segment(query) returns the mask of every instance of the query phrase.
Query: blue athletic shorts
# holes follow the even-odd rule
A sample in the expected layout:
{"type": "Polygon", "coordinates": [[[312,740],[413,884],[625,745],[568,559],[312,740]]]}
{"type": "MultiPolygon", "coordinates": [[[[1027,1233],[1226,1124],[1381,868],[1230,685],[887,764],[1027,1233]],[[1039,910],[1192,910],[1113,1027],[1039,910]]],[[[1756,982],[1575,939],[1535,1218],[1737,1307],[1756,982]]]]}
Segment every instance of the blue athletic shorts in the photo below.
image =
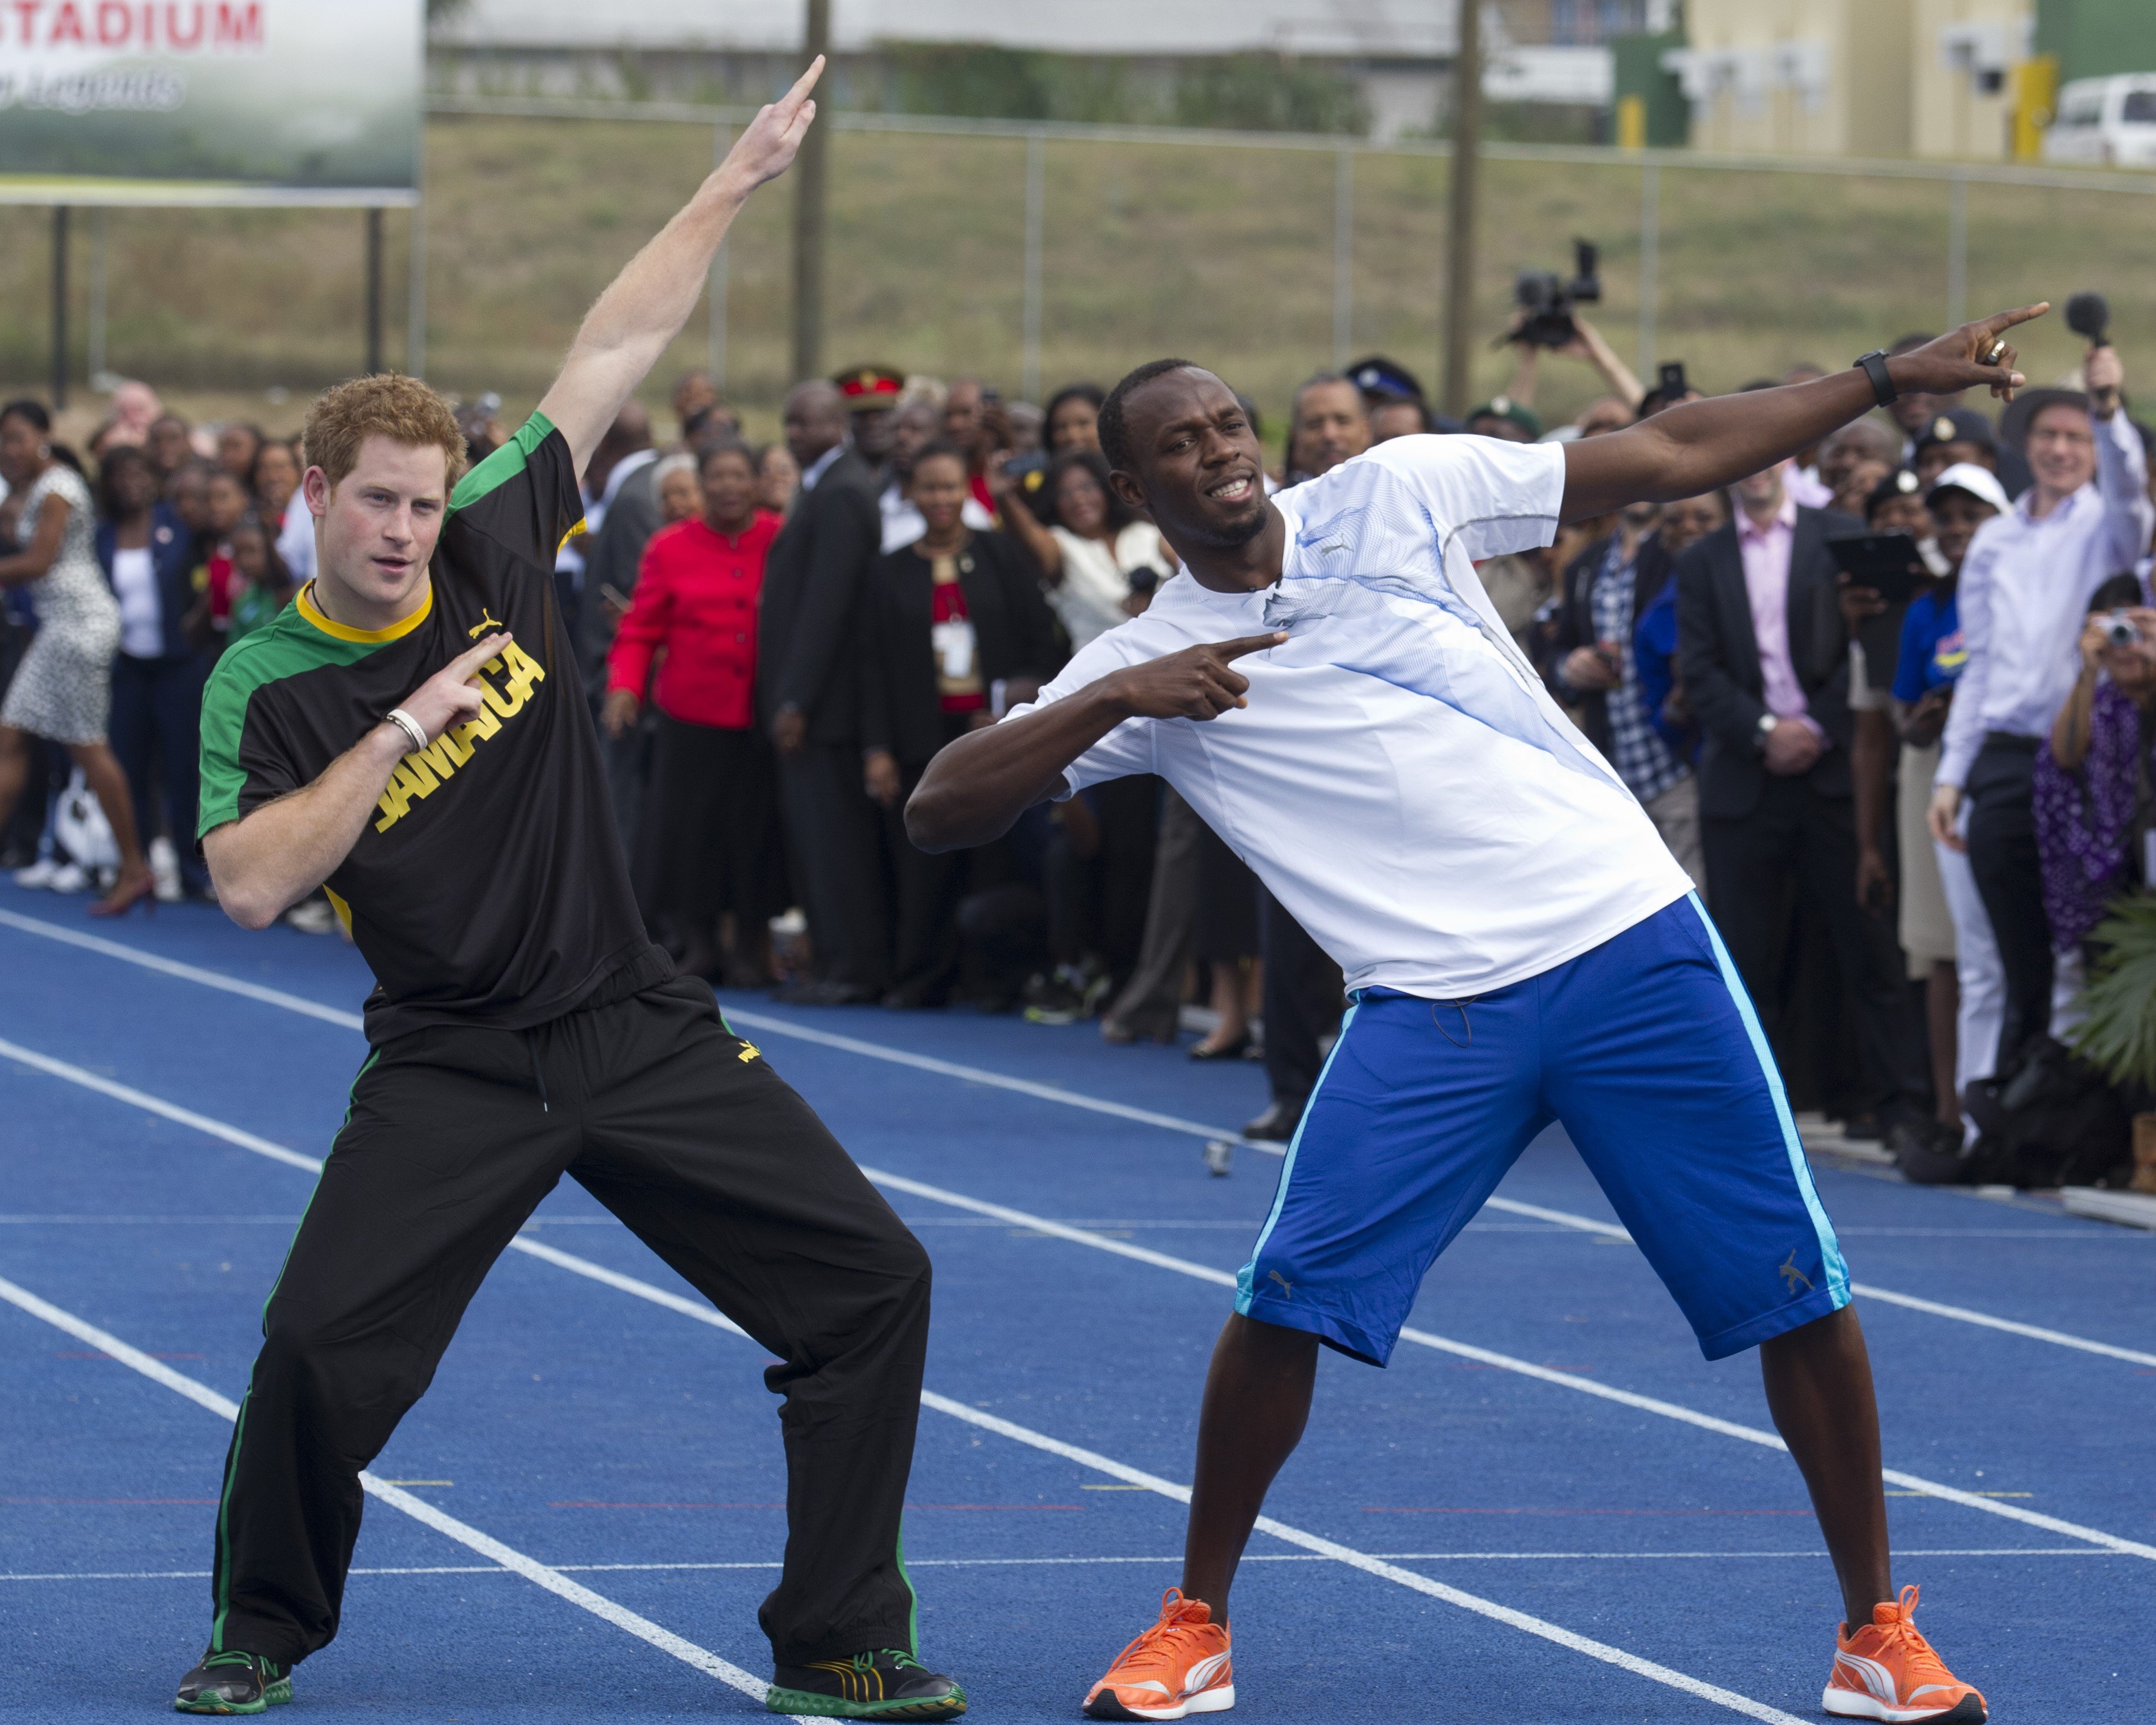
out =
{"type": "Polygon", "coordinates": [[[1707,1358],[1719,1358],[1825,1315],[1849,1302],[1848,1276],[1753,1008],[1703,906],[1691,896],[1572,961],[1517,985],[1462,1001],[1437,1001],[1376,988],[1358,991],[1283,1164],[1273,1207],[1240,1279],[1236,1310],[1265,1322],[1308,1331],[1353,1357],[1385,1364],[1430,1264],[1479,1209],[1521,1152],[1553,1120],[1561,1122],[1627,1228],[1691,1324],[1707,1358]]]}

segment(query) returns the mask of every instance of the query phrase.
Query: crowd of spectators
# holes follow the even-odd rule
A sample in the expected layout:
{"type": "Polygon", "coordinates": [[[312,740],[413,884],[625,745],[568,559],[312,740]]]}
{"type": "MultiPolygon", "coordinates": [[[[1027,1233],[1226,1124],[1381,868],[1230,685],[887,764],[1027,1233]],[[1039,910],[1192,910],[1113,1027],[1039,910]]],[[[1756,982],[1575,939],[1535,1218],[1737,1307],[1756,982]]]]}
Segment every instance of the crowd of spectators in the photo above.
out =
{"type": "MultiPolygon", "coordinates": [[[[1097,384],[1074,382],[1035,408],[970,377],[946,382],[870,364],[798,384],[785,398],[781,438],[759,449],[701,372],[679,380],[665,444],[643,406],[625,408],[585,474],[586,528],[562,547],[553,578],[566,634],[603,741],[613,808],[648,924],[687,971],[803,1004],[969,1005],[1055,1024],[1095,1017],[1110,1042],[1172,1041],[1196,1022],[1193,1060],[1262,1060],[1271,1095],[1250,1136],[1291,1136],[1342,1010],[1339,970],[1175,793],[1150,778],[1111,783],[1030,811],[1003,840],[965,855],[925,855],[905,837],[903,801],[944,743],[1025,703],[1076,649],[1142,609],[1178,567],[1161,534],[1116,492],[1099,445],[1097,384]]],[[[2107,906],[2155,875],[2156,612],[2149,608],[2150,475],[2115,351],[2095,348],[2072,387],[2028,391],[1997,423],[1966,402],[1906,396],[1790,462],[1717,492],[1566,525],[1549,549],[1479,566],[1519,675],[1539,677],[1638,798],[1709,907],[1798,1093],[1857,1137],[1884,1140],[1918,1178],[1957,1178],[1974,1135],[1966,1104],[2061,1032],[2107,906]]],[[[314,567],[303,452],[243,424],[192,427],[132,383],[79,459],[29,400],[0,408],[0,580],[9,603],[0,721],[0,848],[24,886],[105,888],[92,911],[210,891],[193,848],[198,706],[208,665],[286,604],[314,567]],[[104,816],[100,845],[66,824],[69,775],[104,816]]],[[[1433,411],[1413,373],[1382,356],[1313,375],[1294,393],[1274,485],[1297,484],[1397,435],[1463,433],[1527,441],[1605,435],[1697,395],[1675,367],[1645,390],[1589,323],[1559,348],[1518,344],[1512,386],[1456,423],[1433,411]],[[1534,409],[1541,367],[1564,360],[1592,367],[1606,389],[1569,424],[1547,429],[1534,409]]],[[[511,434],[489,395],[459,410],[475,460],[511,434]]],[[[291,921],[326,932],[327,906],[303,902],[291,921]]]]}

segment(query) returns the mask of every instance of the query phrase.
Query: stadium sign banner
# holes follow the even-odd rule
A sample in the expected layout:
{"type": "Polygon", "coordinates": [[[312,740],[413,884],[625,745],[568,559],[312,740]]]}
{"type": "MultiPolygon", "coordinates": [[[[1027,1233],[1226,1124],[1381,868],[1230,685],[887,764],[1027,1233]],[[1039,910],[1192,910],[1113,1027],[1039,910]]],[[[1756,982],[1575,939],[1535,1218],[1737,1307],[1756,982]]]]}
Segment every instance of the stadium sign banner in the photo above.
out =
{"type": "Polygon", "coordinates": [[[417,201],[424,0],[0,0],[0,203],[404,205],[417,201]]]}

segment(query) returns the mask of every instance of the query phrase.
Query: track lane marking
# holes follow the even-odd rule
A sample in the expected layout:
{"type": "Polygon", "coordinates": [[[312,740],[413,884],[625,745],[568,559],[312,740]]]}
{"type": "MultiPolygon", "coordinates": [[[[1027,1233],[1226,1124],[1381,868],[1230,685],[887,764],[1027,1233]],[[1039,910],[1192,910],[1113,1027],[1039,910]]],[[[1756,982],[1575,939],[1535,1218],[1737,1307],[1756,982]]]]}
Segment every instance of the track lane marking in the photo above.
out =
{"type": "MultiPolygon", "coordinates": [[[[1771,1725],[1804,1725],[1797,1717],[1525,1613],[1455,1588],[1270,1517],[1260,1517],[1255,1529],[1304,1550],[1771,1725]]],[[[413,1517],[659,1647],[760,1697],[766,1687],[749,1674],[459,1521],[402,1489],[362,1475],[365,1489],[413,1517]]],[[[920,1398],[923,1407],[1188,1505],[1191,1489],[924,1389],[920,1398]]],[[[237,1404],[104,1332],[0,1278],[0,1296],[230,1420],[237,1416],[237,1404]]],[[[288,1165],[319,1170],[318,1160],[45,1056],[34,1055],[28,1063],[53,1076],[88,1083],[85,1087],[174,1119],[288,1165]]],[[[517,1239],[511,1243],[550,1264],[737,1336],[747,1333],[716,1308],[555,1249],[517,1239]]],[[[30,1051],[0,1040],[0,1054],[19,1060],[30,1051]]]]}
{"type": "MultiPolygon", "coordinates": [[[[1640,1561],[1829,1560],[1825,1549],[1727,1551],[1580,1551],[1375,1553],[1369,1555],[1390,1562],[1577,1561],[1640,1561]]],[[[1137,1556],[1039,1556],[957,1558],[908,1558],[908,1568],[1026,1567],[1173,1566],[1181,1563],[1181,1553],[1137,1556]]],[[[766,1561],[557,1563],[547,1566],[561,1574],[736,1571],[779,1571],[781,1562],[766,1561]]],[[[1896,1548],[1896,1558],[1998,1558],[2029,1557],[2107,1558],[2122,1554],[2078,1545],[2071,1548],[1896,1548]]],[[[208,1580],[211,1571],[146,1571],[143,1572],[0,1572],[0,1583],[208,1580]]],[[[501,1575],[511,1573],[495,1564],[352,1567],[350,1576],[501,1575]]],[[[1332,1561],[1319,1554],[1299,1552],[1245,1553],[1242,1563],[1306,1563],[1332,1561]]]]}
{"type": "MultiPolygon", "coordinates": [[[[742,1668],[447,1513],[403,1489],[362,1471],[359,1481],[369,1495],[555,1595],[762,1702],[768,1692],[768,1684],[742,1668]]],[[[43,1299],[10,1281],[0,1277],[0,1299],[76,1338],[231,1424],[239,1415],[238,1404],[91,1323],[43,1299]]]]}
{"type": "MultiPolygon", "coordinates": [[[[803,1025],[767,1014],[736,1009],[730,1018],[767,1034],[783,1035],[856,1055],[1213,1141],[1223,1141],[1279,1158],[1285,1148],[1178,1117],[803,1025]]],[[[0,908],[0,925],[349,1029],[363,1029],[362,1016],[290,993],[0,908]]],[[[1905,1295],[1868,1283],[1851,1283],[1852,1291],[1864,1298],[2076,1351],[2156,1368],[2156,1353],[2116,1346],[2048,1327],[1999,1317],[1974,1309],[1905,1295]]],[[[1630,1243],[1630,1233],[1620,1226],[1584,1215],[1492,1195],[1484,1207],[1630,1243]]]]}
{"type": "MultiPolygon", "coordinates": [[[[1410,1327],[1401,1329],[1400,1339],[1785,1454],[1788,1448],[1778,1434],[1410,1327]]],[[[861,1172],[880,1185],[1216,1286],[1233,1287],[1236,1279],[1229,1272],[864,1165],[861,1172]]],[[[0,1039],[0,1055],[291,1166],[319,1173],[321,1162],[258,1136],[0,1039]]],[[[2156,1547],[1892,1469],[1881,1469],[1886,1483],[2134,1556],[2156,1561],[2156,1547]]],[[[510,1248],[703,1322],[745,1337],[747,1333],[716,1308],[519,1235],[510,1248]]]]}

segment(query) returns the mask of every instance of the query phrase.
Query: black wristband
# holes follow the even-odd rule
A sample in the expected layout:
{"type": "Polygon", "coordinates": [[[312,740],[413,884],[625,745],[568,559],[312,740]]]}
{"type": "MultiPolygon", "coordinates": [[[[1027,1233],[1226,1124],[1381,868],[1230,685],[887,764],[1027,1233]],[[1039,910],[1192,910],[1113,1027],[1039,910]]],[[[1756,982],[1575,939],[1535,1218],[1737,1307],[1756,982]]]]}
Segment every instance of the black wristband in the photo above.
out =
{"type": "Polygon", "coordinates": [[[1884,350],[1875,350],[1860,357],[1854,363],[1864,370],[1871,383],[1877,405],[1882,408],[1888,406],[1898,398],[1898,392],[1891,377],[1887,365],[1888,356],[1884,350]]]}

